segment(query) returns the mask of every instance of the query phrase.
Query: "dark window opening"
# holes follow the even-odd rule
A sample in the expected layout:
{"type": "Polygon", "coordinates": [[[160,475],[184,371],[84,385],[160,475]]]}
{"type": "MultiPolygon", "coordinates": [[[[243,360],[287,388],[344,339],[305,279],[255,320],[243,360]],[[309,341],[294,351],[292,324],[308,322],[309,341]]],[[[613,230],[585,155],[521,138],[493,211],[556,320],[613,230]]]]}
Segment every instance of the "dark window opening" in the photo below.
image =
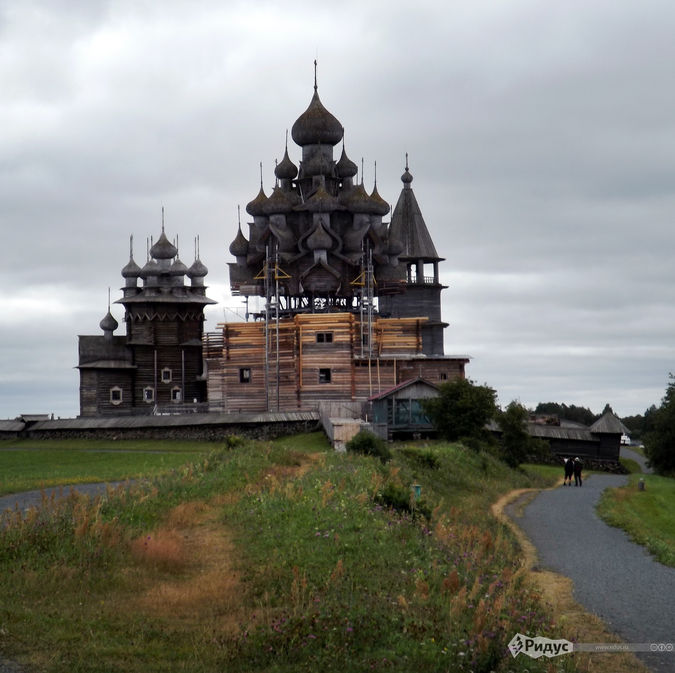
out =
{"type": "Polygon", "coordinates": [[[316,343],[333,343],[333,332],[318,332],[316,335],[316,343]]]}
{"type": "Polygon", "coordinates": [[[176,402],[176,403],[181,401],[181,389],[179,388],[173,388],[171,392],[171,396],[172,402],[176,402]]]}
{"type": "Polygon", "coordinates": [[[161,371],[161,381],[164,383],[170,383],[172,380],[172,373],[171,369],[167,368],[166,368],[161,371]]]}
{"type": "Polygon", "coordinates": [[[439,373],[439,379],[442,380],[447,380],[447,373],[441,372],[443,373],[439,373]]]}
{"type": "Polygon", "coordinates": [[[251,369],[249,368],[240,368],[239,372],[240,378],[240,383],[250,383],[251,381],[251,369]]]}
{"type": "Polygon", "coordinates": [[[319,383],[331,383],[331,368],[320,368],[319,371],[319,383]]]}
{"type": "Polygon", "coordinates": [[[143,397],[145,402],[153,402],[154,400],[154,389],[152,388],[145,388],[143,392],[143,397]]]}

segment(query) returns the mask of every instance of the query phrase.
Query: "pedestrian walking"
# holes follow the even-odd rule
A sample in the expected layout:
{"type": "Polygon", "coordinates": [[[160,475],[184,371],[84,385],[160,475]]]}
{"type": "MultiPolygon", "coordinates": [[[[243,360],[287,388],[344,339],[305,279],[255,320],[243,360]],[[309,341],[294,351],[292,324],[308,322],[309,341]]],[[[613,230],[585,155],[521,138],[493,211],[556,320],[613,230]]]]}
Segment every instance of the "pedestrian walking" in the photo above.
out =
{"type": "Polygon", "coordinates": [[[576,457],[573,464],[574,477],[575,481],[575,486],[582,487],[582,463],[578,457],[576,457]]]}
{"type": "Polygon", "coordinates": [[[564,470],[565,476],[564,485],[569,485],[571,486],[574,467],[573,469],[573,461],[571,457],[565,457],[564,460],[564,470]]]}

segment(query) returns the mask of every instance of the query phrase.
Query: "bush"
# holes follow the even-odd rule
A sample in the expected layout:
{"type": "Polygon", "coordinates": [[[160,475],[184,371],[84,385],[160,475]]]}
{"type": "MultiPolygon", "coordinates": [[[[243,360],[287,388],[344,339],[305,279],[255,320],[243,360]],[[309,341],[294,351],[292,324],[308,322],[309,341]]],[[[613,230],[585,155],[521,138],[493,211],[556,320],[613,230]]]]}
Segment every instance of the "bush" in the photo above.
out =
{"type": "Polygon", "coordinates": [[[424,411],[429,417],[444,440],[455,441],[467,437],[475,437],[480,438],[485,435],[485,426],[496,415],[496,391],[486,385],[480,386],[468,379],[459,378],[439,386],[439,397],[427,399],[422,401],[424,411]]]}
{"type": "Polygon", "coordinates": [[[527,430],[527,422],[529,414],[526,408],[514,400],[507,407],[499,416],[499,425],[502,432],[500,443],[500,456],[506,464],[514,469],[531,457],[540,457],[549,453],[548,444],[540,439],[533,438],[527,430]]]}
{"type": "Polygon", "coordinates": [[[496,455],[499,454],[497,441],[489,433],[485,433],[480,437],[462,437],[458,440],[464,447],[477,453],[481,453],[483,452],[496,455]]]}
{"type": "Polygon", "coordinates": [[[384,441],[375,435],[365,430],[362,430],[350,440],[346,444],[346,448],[348,452],[377,457],[383,463],[388,462],[392,457],[391,452],[384,441]]]}
{"type": "Polygon", "coordinates": [[[411,491],[390,481],[383,490],[376,495],[375,502],[385,507],[404,514],[411,514],[413,518],[420,514],[424,516],[429,520],[432,514],[431,510],[424,500],[419,500],[413,504],[413,497],[411,491]]]}
{"type": "Polygon", "coordinates": [[[424,469],[439,469],[441,464],[440,460],[436,454],[429,450],[418,450],[411,448],[401,448],[401,454],[407,458],[411,462],[415,465],[424,469]]]}

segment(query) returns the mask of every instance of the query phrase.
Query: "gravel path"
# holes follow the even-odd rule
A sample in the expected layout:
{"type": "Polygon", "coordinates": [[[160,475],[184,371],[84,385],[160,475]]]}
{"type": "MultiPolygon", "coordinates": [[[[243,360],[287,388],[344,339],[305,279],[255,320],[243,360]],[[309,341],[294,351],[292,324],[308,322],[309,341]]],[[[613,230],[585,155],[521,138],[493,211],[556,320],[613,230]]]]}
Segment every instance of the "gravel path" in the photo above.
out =
{"type": "Polygon", "coordinates": [[[620,453],[621,457],[631,459],[637,462],[641,466],[642,473],[647,474],[653,474],[653,469],[646,466],[646,458],[640,454],[624,446],[620,447],[620,453]]]}
{"type": "MultiPolygon", "coordinates": [[[[596,516],[595,507],[604,488],[627,484],[627,477],[616,475],[592,475],[581,487],[565,486],[542,492],[526,507],[522,517],[515,516],[515,506],[507,507],[507,512],[522,529],[537,549],[540,565],[572,579],[574,583],[574,598],[588,610],[598,616],[627,643],[675,643],[675,569],[666,567],[655,561],[639,546],[631,542],[623,531],[606,525],[596,516]]],[[[640,654],[637,656],[652,670],[659,673],[675,672],[675,654],[640,654]]]]}

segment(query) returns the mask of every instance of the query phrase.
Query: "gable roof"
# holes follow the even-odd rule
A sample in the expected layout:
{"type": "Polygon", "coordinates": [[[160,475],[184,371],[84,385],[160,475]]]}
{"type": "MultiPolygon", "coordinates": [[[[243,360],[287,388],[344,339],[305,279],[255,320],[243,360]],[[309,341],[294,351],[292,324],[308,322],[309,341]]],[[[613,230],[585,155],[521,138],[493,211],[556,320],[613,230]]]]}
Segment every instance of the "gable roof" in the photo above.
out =
{"type": "Polygon", "coordinates": [[[385,398],[392,394],[415,384],[421,384],[427,386],[435,391],[438,391],[438,386],[418,376],[417,378],[405,381],[385,391],[372,396],[368,398],[368,401],[374,401],[385,398]]]}

